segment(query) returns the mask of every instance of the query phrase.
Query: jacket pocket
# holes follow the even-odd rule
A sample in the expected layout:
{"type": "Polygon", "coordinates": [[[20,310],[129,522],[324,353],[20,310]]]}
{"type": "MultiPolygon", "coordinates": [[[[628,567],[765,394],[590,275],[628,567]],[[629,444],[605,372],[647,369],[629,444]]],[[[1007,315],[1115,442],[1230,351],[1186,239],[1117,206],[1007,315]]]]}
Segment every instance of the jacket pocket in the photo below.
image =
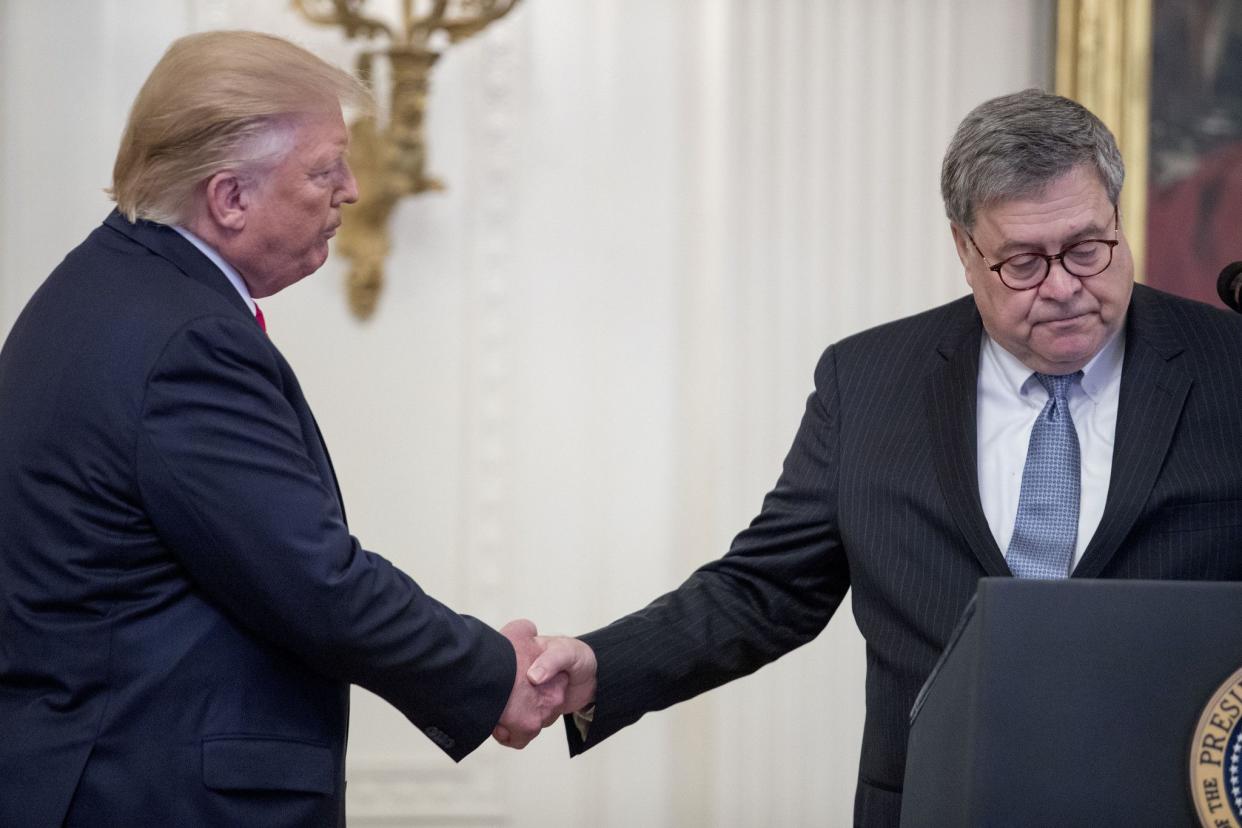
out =
{"type": "Polygon", "coordinates": [[[203,782],[208,788],[219,791],[275,790],[330,795],[335,791],[335,758],[332,750],[323,744],[267,737],[226,736],[204,738],[203,743],[203,782]]]}

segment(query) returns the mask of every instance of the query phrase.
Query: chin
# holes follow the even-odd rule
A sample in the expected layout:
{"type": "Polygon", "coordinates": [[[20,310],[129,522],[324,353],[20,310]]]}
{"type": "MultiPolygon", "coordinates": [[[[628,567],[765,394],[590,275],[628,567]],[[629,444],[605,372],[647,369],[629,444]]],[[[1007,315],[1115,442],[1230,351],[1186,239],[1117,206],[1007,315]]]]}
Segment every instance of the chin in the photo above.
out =
{"type": "Polygon", "coordinates": [[[322,243],[321,248],[316,251],[314,258],[314,264],[310,271],[313,272],[323,266],[329,257],[329,247],[326,238],[322,243]]]}
{"type": "Polygon", "coordinates": [[[1051,357],[1055,357],[1060,361],[1074,361],[1084,358],[1088,359],[1092,356],[1103,346],[1107,337],[1101,329],[1093,327],[1092,329],[1083,331],[1063,332],[1056,336],[1049,337],[1041,350],[1051,357]]]}
{"type": "Polygon", "coordinates": [[[1058,369],[1053,373],[1069,373],[1082,369],[1095,355],[1095,351],[1087,349],[1077,349],[1072,351],[1055,352],[1048,355],[1047,361],[1058,369]]]}
{"type": "Polygon", "coordinates": [[[305,264],[299,268],[298,274],[293,281],[297,281],[313,273],[322,267],[326,262],[328,258],[328,251],[325,243],[323,250],[317,251],[305,261],[305,264]]]}

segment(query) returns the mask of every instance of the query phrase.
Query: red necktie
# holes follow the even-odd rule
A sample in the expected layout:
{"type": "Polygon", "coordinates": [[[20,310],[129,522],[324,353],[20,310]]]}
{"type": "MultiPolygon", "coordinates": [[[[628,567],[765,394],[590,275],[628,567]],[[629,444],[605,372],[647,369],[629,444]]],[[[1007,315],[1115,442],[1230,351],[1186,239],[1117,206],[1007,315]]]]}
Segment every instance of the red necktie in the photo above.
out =
{"type": "Polygon", "coordinates": [[[265,320],[263,313],[256,303],[255,308],[255,317],[259,326],[264,333],[267,332],[265,320]]]}

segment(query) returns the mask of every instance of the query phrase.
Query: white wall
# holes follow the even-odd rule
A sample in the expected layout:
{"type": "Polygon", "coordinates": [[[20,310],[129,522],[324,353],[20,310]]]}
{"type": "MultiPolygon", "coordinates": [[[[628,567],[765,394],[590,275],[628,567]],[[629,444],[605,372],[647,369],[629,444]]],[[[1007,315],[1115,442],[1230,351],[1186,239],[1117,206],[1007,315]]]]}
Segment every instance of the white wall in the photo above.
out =
{"type": "MultiPolygon", "coordinates": [[[[939,158],[958,119],[982,98],[1049,80],[1052,0],[525,0],[523,7],[478,39],[452,49],[436,69],[429,120],[432,166],[449,191],[406,201],[397,214],[387,290],[376,318],[361,325],[346,312],[339,261],[264,306],[272,336],[296,368],[334,455],[354,533],[455,606],[496,624],[526,614],[548,631],[582,632],[636,608],[721,552],[755,512],[791,441],[822,348],[849,333],[964,293],[937,195],[939,158]]],[[[520,755],[489,745],[454,767],[396,713],[365,693],[356,693],[350,755],[351,824],[655,825],[848,825],[862,722],[863,645],[845,608],[818,641],[756,675],[641,723],[570,763],[560,733],[551,731],[520,755]]],[[[354,50],[333,31],[305,25],[283,4],[238,0],[0,0],[0,331],[6,330],[45,273],[110,209],[102,193],[130,100],[169,40],[185,32],[214,27],[253,27],[289,36],[346,66],[354,50]]]]}

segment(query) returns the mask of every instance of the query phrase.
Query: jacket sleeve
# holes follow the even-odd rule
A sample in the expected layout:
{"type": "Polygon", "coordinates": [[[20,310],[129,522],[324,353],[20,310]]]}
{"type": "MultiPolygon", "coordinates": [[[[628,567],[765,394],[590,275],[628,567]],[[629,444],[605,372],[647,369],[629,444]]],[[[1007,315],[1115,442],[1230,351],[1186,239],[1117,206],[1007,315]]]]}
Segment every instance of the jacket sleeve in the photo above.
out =
{"type": "Polygon", "coordinates": [[[816,391],[809,397],[802,422],[775,488],[765,498],[760,514],[734,541],[727,555],[698,569],[681,586],[642,609],[582,638],[595,650],[598,666],[596,707],[584,741],[570,716],[566,720],[571,755],[586,750],[650,711],[659,710],[747,674],[813,639],[827,624],[849,588],[849,574],[837,525],[838,445],[838,408],[833,349],[826,351],[816,371],[816,391]]]}
{"type": "Polygon", "coordinates": [[[458,614],[424,593],[412,579],[381,556],[366,550],[348,533],[332,481],[324,479],[310,456],[298,418],[285,392],[278,356],[256,327],[240,319],[212,316],[194,320],[172,336],[150,372],[139,412],[135,451],[140,491],[153,527],[192,580],[223,611],[256,636],[290,652],[322,674],[369,689],[395,706],[457,761],[487,738],[508,699],[517,666],[513,648],[503,636],[478,620],[458,614]]]}

